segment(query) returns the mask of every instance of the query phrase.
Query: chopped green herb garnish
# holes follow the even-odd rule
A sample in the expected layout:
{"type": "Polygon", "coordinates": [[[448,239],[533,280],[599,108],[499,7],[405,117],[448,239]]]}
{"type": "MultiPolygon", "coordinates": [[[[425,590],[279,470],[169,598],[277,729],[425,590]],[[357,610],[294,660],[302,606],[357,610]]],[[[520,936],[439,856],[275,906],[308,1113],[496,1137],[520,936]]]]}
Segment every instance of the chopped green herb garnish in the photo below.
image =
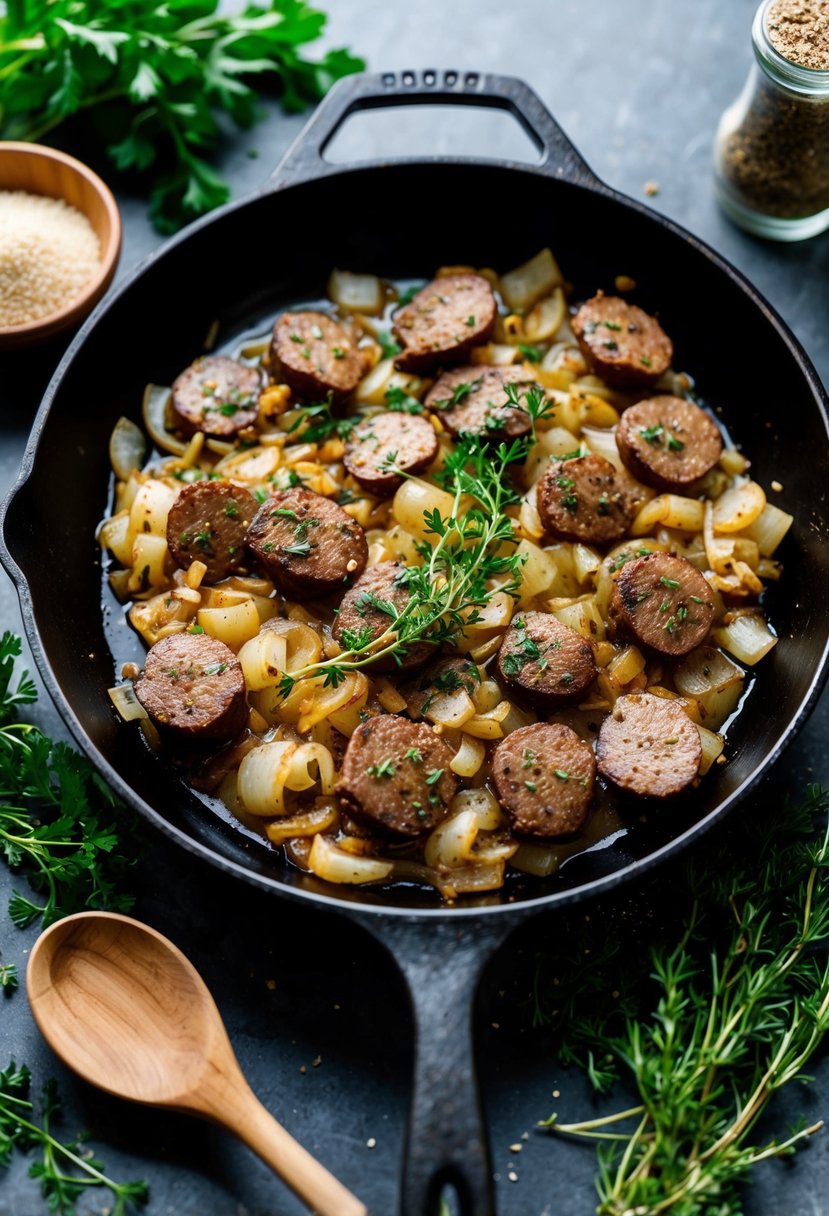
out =
{"type": "Polygon", "coordinates": [[[525,786],[530,792],[535,793],[537,790],[537,786],[535,782],[530,780],[525,780],[524,783],[525,786]]]}
{"type": "Polygon", "coordinates": [[[669,578],[665,576],[660,576],[659,583],[664,586],[673,589],[678,589],[681,583],[677,580],[669,578]]]}
{"type": "Polygon", "coordinates": [[[439,781],[444,772],[443,768],[429,770],[426,777],[426,784],[433,785],[439,781]]]}
{"type": "Polygon", "coordinates": [[[541,363],[542,353],[540,349],[537,345],[524,343],[519,343],[518,348],[523,357],[528,361],[535,364],[541,363]]]}
{"type": "Polygon", "coordinates": [[[382,762],[368,766],[365,771],[367,775],[379,778],[391,778],[394,774],[396,770],[396,766],[390,758],[386,758],[382,762]]]}
{"type": "Polygon", "coordinates": [[[570,779],[570,774],[564,770],[560,769],[555,769],[554,774],[556,777],[558,779],[565,782],[570,779]]]}

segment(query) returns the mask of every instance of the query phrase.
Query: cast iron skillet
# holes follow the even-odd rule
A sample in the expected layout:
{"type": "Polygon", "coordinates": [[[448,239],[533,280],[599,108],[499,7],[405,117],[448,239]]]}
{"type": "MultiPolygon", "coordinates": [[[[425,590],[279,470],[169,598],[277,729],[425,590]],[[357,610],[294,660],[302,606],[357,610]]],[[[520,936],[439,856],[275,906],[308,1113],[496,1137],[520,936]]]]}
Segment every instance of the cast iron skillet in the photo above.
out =
{"type": "Polygon", "coordinates": [[[760,777],[803,723],[824,683],[829,633],[829,451],[825,396],[805,353],[772,309],[734,269],[690,234],[598,181],[531,90],[517,80],[471,73],[407,73],[349,77],[330,92],[261,194],[197,222],[146,262],[86,323],[59,366],[37,416],[17,486],[4,506],[2,560],[18,587],[26,629],[48,690],[80,745],[119,794],[171,839],[226,871],[300,904],[336,909],[357,919],[387,946],[409,983],[417,1030],[416,1068],[401,1201],[402,1216],[432,1216],[444,1184],[455,1186],[463,1216],[493,1216],[490,1166],[471,1055],[470,1008],[479,972],[499,941],[535,911],[587,899],[678,852],[756,790],[760,777]],[[793,537],[784,544],[785,578],[767,597],[781,641],[757,672],[754,694],[729,735],[729,764],[708,777],[694,796],[659,812],[606,847],[573,860],[554,879],[517,882],[505,891],[442,909],[427,892],[333,889],[282,864],[217,820],[142,744],[137,731],[118,722],[105,693],[114,675],[108,637],[128,634],[109,605],[102,620],[99,564],[93,531],[105,508],[108,435],[119,414],[137,417],[144,382],[168,383],[200,350],[211,320],[219,318],[223,336],[272,318],[284,303],[321,296],[331,266],[421,279],[441,263],[464,263],[509,268],[550,244],[574,283],[575,298],[585,298],[623,272],[637,279],[636,302],[659,314],[676,347],[675,366],[693,371],[702,392],[749,450],[760,483],[783,482],[780,502],[798,514],[793,537]],[[324,159],[325,148],[346,117],[358,110],[413,103],[464,104],[506,110],[522,124],[542,154],[538,165],[437,157],[333,166],[324,159]]]}

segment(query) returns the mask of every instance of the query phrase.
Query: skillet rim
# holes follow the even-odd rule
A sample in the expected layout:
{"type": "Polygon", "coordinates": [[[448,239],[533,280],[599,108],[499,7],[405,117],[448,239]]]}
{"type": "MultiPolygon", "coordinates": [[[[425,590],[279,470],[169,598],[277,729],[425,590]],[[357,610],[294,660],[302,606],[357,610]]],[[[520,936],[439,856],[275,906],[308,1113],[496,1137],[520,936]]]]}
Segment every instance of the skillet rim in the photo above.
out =
{"type": "Polygon", "coordinates": [[[564,890],[488,905],[424,908],[375,904],[295,887],[280,878],[252,871],[182,830],[149,804],[124,781],[90,739],[55,676],[35,620],[31,590],[25,573],[15,560],[6,536],[7,517],[14,500],[31,478],[51,406],[70,365],[103,316],[161,260],[196,233],[268,195],[319,182],[356,176],[390,163],[396,167],[431,168],[440,165],[513,171],[565,182],[569,188],[600,195],[619,208],[633,212],[689,246],[735,285],[775,329],[809,389],[829,443],[829,397],[806,351],[783,318],[742,273],[713,248],[672,219],[604,184],[580,161],[581,172],[562,178],[544,163],[536,165],[508,160],[437,156],[364,161],[342,166],[325,165],[319,173],[280,181],[280,167],[259,191],[230,202],[191,224],[142,259],[93,311],[64,353],[46,389],[34,419],[16,481],[0,505],[0,560],[17,588],[24,629],[45,688],[76,743],[122,800],[163,835],[206,863],[259,889],[320,909],[336,911],[353,917],[393,918],[395,922],[424,920],[464,924],[497,914],[511,914],[515,922],[546,908],[562,907],[597,898],[672,858],[713,828],[759,787],[810,716],[829,677],[829,629],[814,674],[795,715],[787,722],[775,747],[740,785],[707,814],[651,853],[610,873],[564,890]]]}

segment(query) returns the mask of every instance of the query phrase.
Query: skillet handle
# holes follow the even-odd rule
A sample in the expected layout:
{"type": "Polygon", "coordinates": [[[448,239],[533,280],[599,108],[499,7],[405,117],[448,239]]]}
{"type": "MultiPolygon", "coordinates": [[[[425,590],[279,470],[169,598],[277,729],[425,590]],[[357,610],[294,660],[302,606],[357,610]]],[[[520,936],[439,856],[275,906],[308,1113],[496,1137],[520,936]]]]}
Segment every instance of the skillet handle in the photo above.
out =
{"type": "MultiPolygon", "coordinates": [[[[343,166],[325,161],[325,149],[348,117],[358,111],[390,107],[421,105],[455,105],[502,110],[512,114],[539,150],[541,158],[535,168],[557,178],[594,188],[603,186],[554,119],[535,91],[523,81],[514,77],[473,71],[427,70],[356,74],[341,79],[330,91],[317,108],[274,172],[266,189],[279,188],[342,171],[343,166]]],[[[393,157],[379,161],[359,162],[359,167],[411,160],[422,162],[425,158],[393,157]]],[[[458,163],[465,157],[431,158],[458,163]]]]}
{"type": "Polygon", "coordinates": [[[487,961],[516,924],[514,913],[506,926],[503,917],[467,920],[460,924],[433,919],[415,921],[382,919],[382,925],[360,924],[371,929],[393,957],[406,980],[412,1002],[415,1026],[414,1082],[405,1145],[400,1200],[400,1216],[438,1216],[443,1187],[454,1188],[461,1216],[495,1216],[492,1171],[474,1059],[474,1004],[479,978],[487,961]]]}

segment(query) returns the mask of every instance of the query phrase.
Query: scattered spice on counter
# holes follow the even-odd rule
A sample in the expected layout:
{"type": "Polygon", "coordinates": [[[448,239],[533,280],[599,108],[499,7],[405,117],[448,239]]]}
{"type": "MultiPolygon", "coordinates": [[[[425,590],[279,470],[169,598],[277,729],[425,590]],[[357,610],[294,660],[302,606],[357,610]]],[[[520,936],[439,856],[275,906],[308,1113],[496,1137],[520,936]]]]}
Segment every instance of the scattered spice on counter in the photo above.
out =
{"type": "Polygon", "coordinates": [[[0,326],[14,326],[38,320],[58,311],[78,297],[100,267],[100,243],[88,219],[78,210],[61,200],[20,191],[0,191],[0,326]]]}
{"type": "Polygon", "coordinates": [[[829,0],[775,0],[768,11],[767,24],[770,41],[777,51],[791,62],[810,69],[824,71],[829,70],[829,0]]]}

